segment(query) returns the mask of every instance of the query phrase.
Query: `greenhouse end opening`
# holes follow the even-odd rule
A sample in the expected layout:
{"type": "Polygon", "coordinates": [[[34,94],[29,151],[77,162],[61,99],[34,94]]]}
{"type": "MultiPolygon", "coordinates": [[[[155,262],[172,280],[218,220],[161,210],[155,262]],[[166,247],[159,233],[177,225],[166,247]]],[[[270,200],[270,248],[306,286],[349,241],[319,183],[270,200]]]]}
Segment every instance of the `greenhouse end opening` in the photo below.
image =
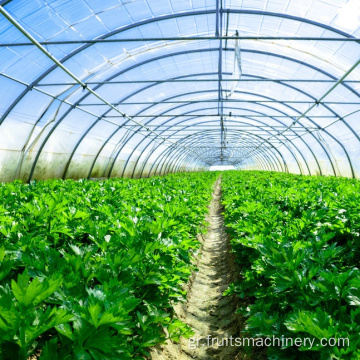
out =
{"type": "Polygon", "coordinates": [[[236,168],[232,165],[213,165],[209,167],[209,171],[221,171],[232,170],[236,170],[236,168]]]}

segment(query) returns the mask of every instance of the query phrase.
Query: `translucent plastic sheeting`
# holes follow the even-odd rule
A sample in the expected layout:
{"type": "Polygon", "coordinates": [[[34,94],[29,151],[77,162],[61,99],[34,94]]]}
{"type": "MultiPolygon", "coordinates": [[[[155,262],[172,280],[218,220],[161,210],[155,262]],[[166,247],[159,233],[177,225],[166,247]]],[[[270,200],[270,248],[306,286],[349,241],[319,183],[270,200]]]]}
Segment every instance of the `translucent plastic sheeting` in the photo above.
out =
{"type": "Polygon", "coordinates": [[[206,170],[213,165],[228,165],[243,169],[259,169],[309,174],[360,177],[360,141],[359,114],[360,68],[356,65],[360,58],[359,41],[347,41],[360,36],[359,4],[357,0],[256,0],[201,0],[192,2],[177,0],[96,0],[48,1],[2,0],[3,13],[0,18],[0,181],[41,179],[54,177],[67,178],[123,176],[139,177],[178,171],[206,170]],[[47,54],[58,59],[72,76],[54,63],[47,54]],[[30,42],[29,36],[40,42],[43,51],[30,42]],[[241,71],[234,71],[234,64],[241,64],[241,71]]]}

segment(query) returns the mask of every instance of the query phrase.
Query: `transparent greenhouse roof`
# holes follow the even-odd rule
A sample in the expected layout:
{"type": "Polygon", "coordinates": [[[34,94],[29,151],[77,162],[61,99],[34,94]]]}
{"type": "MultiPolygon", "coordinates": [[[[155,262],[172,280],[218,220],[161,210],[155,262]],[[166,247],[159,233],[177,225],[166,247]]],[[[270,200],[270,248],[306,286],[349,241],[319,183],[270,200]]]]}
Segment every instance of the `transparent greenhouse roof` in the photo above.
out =
{"type": "Polygon", "coordinates": [[[54,177],[69,178],[128,176],[140,177],[179,171],[197,171],[219,166],[353,177],[360,177],[360,2],[356,0],[137,0],[0,0],[0,181],[41,179],[54,177]]]}

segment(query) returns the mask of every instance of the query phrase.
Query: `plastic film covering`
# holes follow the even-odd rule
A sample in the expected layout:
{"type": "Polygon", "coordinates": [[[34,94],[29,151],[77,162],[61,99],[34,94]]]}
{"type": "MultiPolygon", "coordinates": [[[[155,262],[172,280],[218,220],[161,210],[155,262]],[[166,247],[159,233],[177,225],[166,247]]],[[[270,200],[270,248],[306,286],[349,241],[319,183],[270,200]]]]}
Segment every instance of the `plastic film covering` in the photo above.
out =
{"type": "Polygon", "coordinates": [[[358,0],[199,0],[195,1],[171,0],[0,0],[0,181],[64,178],[143,177],[182,171],[200,171],[219,166],[289,172],[303,174],[360,177],[360,6],[358,0]]]}

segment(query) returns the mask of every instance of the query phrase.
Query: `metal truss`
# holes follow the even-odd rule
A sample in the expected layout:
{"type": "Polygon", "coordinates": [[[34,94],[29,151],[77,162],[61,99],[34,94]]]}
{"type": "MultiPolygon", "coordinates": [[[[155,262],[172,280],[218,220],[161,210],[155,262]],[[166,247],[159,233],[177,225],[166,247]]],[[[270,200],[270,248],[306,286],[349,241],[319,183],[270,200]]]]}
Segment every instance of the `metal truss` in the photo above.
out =
{"type": "MultiPolygon", "coordinates": [[[[25,88],[8,108],[0,119],[0,125],[29,91],[51,85],[65,85],[60,83],[50,84],[38,84],[59,67],[69,74],[64,62],[96,43],[107,42],[160,40],[175,41],[184,40],[191,41],[214,40],[219,41],[219,47],[197,50],[173,52],[153,58],[123,69],[102,82],[83,82],[73,76],[76,82],[65,84],[76,88],[82,86],[86,92],[74,104],[68,104],[69,108],[55,123],[40,145],[29,176],[29,182],[33,176],[42,151],[54,132],[73,109],[84,111],[83,107],[91,105],[84,102],[90,94],[94,95],[102,86],[127,82],[113,80],[126,72],[155,61],[184,54],[195,55],[201,52],[218,51],[218,72],[213,74],[193,74],[182,77],[151,81],[134,81],[141,83],[148,84],[137,91],[124,97],[114,104],[100,98],[109,109],[99,116],[89,113],[96,118],[93,123],[82,135],[73,149],[66,164],[63,176],[65,179],[75,153],[82,142],[98,122],[106,120],[107,114],[111,111],[117,111],[126,120],[119,124],[113,123],[117,127],[104,142],[97,153],[89,171],[89,177],[103,149],[119,131],[128,129],[132,132],[119,148],[112,162],[108,175],[110,177],[118,157],[124,147],[137,134],[142,134],[142,129],[147,132],[128,158],[121,174],[126,172],[128,163],[138,148],[148,141],[141,155],[137,159],[131,174],[134,176],[142,155],[147,154],[140,170],[142,176],[147,161],[152,155],[147,151],[152,144],[154,151],[168,143],[158,160],[154,163],[149,172],[160,173],[176,171],[195,162],[199,167],[208,166],[217,159],[226,157],[232,164],[237,164],[249,155],[254,158],[260,168],[282,171],[288,171],[287,164],[282,154],[269,140],[282,134],[285,140],[277,139],[292,154],[301,174],[303,169],[292,148],[298,152],[310,175],[310,169],[306,158],[294,143],[289,134],[283,135],[285,130],[291,132],[293,136],[304,144],[315,160],[321,175],[321,166],[313,150],[303,138],[304,134],[311,136],[322,149],[326,155],[336,177],[334,161],[325,147],[312,132],[320,130],[340,146],[346,157],[353,176],[355,175],[352,162],[344,144],[325,128],[320,128],[315,121],[316,116],[309,116],[308,112],[314,107],[320,104],[331,113],[333,117],[344,124],[360,143],[360,138],[356,131],[328,105],[335,104],[359,104],[360,102],[340,102],[322,101],[336,86],[341,85],[359,98],[360,94],[350,85],[357,80],[348,80],[344,78],[359,64],[360,60],[339,79],[327,72],[308,63],[302,62],[294,58],[274,53],[244,48],[241,52],[270,56],[287,60],[304,65],[328,78],[312,82],[328,82],[332,84],[331,89],[320,97],[315,97],[295,85],[306,80],[294,79],[278,79],[260,78],[250,74],[243,74],[248,78],[243,81],[273,82],[298,92],[308,97],[310,102],[291,101],[267,97],[260,93],[251,94],[261,99],[245,101],[249,104],[254,103],[264,109],[262,113],[249,109],[249,114],[239,114],[244,125],[251,126],[242,120],[248,119],[259,124],[251,131],[227,127],[227,134],[232,141],[243,139],[245,145],[230,153],[224,144],[224,128],[222,124],[225,110],[234,111],[236,105],[244,101],[225,101],[222,96],[222,81],[232,81],[223,77],[222,62],[223,52],[233,52],[234,48],[224,47],[222,42],[236,38],[222,35],[222,14],[246,14],[262,16],[277,17],[310,24],[332,32],[341,36],[324,38],[308,37],[236,37],[242,40],[292,40],[307,41],[311,40],[360,42],[360,40],[344,32],[326,25],[306,19],[289,15],[262,11],[227,9],[222,9],[222,0],[217,0],[215,10],[194,11],[161,16],[135,23],[111,32],[99,38],[72,42],[66,41],[50,41],[37,43],[33,38],[28,36],[31,43],[0,44],[0,46],[20,46],[37,45],[58,45],[72,43],[83,44],[60,60],[53,58],[54,64],[30,84],[25,84],[25,88]],[[155,38],[140,38],[112,39],[111,37],[131,29],[151,23],[180,17],[209,15],[213,13],[216,17],[215,35],[203,37],[155,38]],[[127,103],[125,101],[158,84],[180,82],[217,82],[217,89],[208,91],[217,93],[217,98],[206,100],[176,100],[190,94],[179,94],[156,103],[137,102],[127,103]],[[207,120],[202,123],[200,118],[211,118],[211,115],[186,113],[180,114],[167,113],[181,107],[210,101],[218,103],[218,113],[213,115],[217,120],[207,120]],[[184,125],[192,116],[197,120],[197,124],[208,124],[216,121],[220,122],[217,130],[203,130],[195,134],[185,135],[185,131],[191,130],[191,125],[184,125]],[[119,111],[118,105],[135,104],[152,105],[131,116],[119,111]],[[177,118],[182,118],[177,124],[183,124],[183,128],[170,135],[162,127],[177,118]],[[143,112],[159,104],[171,104],[175,105],[160,114],[147,114],[143,112]],[[295,118],[272,105],[279,105],[298,114],[290,125],[282,122],[280,118],[295,118]],[[277,122],[282,129],[271,127],[257,118],[267,117],[277,122]],[[307,111],[301,112],[290,104],[313,103],[307,111]],[[216,139],[220,139],[220,150],[209,151],[206,147],[216,139]],[[160,125],[151,125],[151,121],[161,117],[167,119],[160,125]],[[198,79],[190,77],[216,75],[218,79],[198,79]],[[311,129],[301,122],[303,117],[315,127],[311,129]],[[282,113],[278,116],[268,115],[265,111],[270,110],[282,113]],[[260,128],[268,137],[255,134],[260,128]],[[135,117],[145,118],[145,122],[134,121],[135,117]],[[179,136],[179,140],[174,142],[168,139],[175,139],[175,135],[179,136]],[[130,129],[129,122],[137,124],[130,129]],[[152,136],[158,137],[155,144],[152,136]],[[301,129],[292,129],[296,125],[301,129]]],[[[15,20],[8,17],[18,29],[23,29],[15,20]]],[[[11,0],[2,0],[0,6],[8,4],[11,0]]],[[[204,91],[198,91],[191,95],[198,95],[204,91]]],[[[55,100],[65,101],[47,94],[55,100]]]]}

